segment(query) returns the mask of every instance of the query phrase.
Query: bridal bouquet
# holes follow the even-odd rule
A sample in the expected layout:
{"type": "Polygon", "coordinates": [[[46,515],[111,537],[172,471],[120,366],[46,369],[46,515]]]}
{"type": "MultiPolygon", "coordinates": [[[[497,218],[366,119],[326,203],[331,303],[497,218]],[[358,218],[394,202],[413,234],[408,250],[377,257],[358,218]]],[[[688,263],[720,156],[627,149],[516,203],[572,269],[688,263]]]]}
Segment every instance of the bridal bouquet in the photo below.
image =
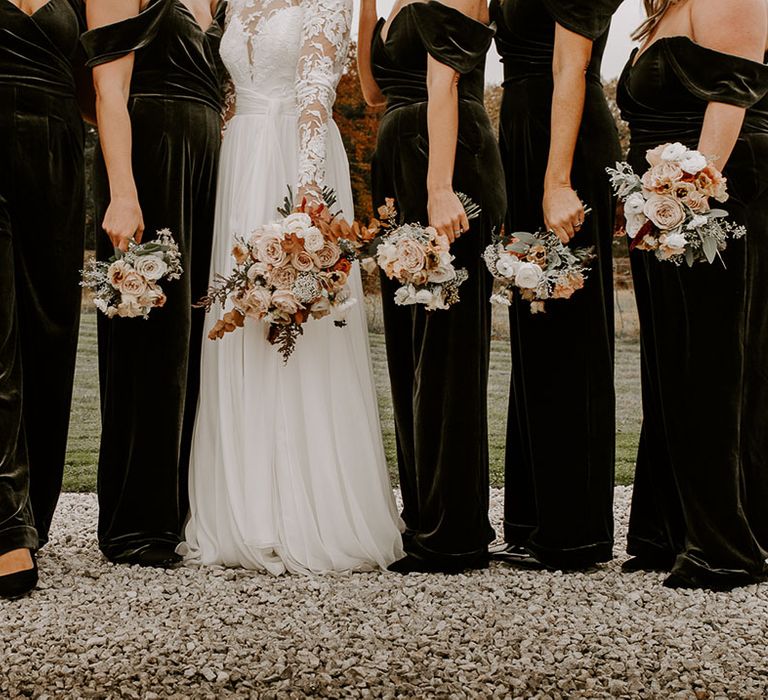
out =
{"type": "Polygon", "coordinates": [[[647,160],[650,167],[642,177],[638,176],[627,162],[617,163],[615,168],[607,169],[614,189],[623,202],[626,221],[626,233],[631,240],[630,249],[653,251],[658,259],[671,261],[678,265],[684,261],[690,266],[699,261],[713,262],[726,247],[729,238],[738,239],[746,235],[746,229],[724,220],[729,215],[724,209],[710,209],[710,198],[722,203],[728,200],[726,179],[702,153],[687,148],[679,143],[663,144],[647,153],[647,160]]]}
{"type": "Polygon", "coordinates": [[[486,265],[493,276],[500,284],[501,290],[491,296],[491,302],[507,306],[511,305],[516,294],[529,303],[532,314],[545,312],[545,302],[554,299],[568,299],[577,291],[583,288],[590,264],[594,258],[594,247],[567,247],[553,232],[539,233],[516,232],[489,245],[483,255],[486,265]]]}
{"type": "Polygon", "coordinates": [[[140,244],[131,241],[127,252],[116,250],[115,255],[107,261],[88,260],[82,273],[81,286],[91,291],[95,307],[111,319],[116,316],[126,318],[142,317],[146,319],[152,309],[163,307],[167,299],[159,282],[163,280],[173,281],[179,279],[183,272],[180,252],[169,229],[158,230],[156,240],[140,244]]]}
{"type": "MultiPolygon", "coordinates": [[[[456,269],[453,264],[454,257],[450,252],[450,243],[447,237],[441,235],[432,227],[425,227],[419,224],[397,225],[397,212],[394,205],[394,200],[388,199],[386,205],[379,210],[380,226],[388,231],[378,240],[373,259],[389,279],[397,280],[402,286],[395,292],[395,302],[399,305],[422,305],[429,311],[448,308],[459,301],[459,287],[469,278],[466,269],[456,269]]],[[[465,195],[458,195],[470,221],[480,216],[480,208],[465,195]]]]}
{"type": "Polygon", "coordinates": [[[329,190],[324,193],[325,204],[310,208],[306,202],[294,210],[288,197],[285,206],[278,210],[283,218],[258,227],[246,238],[236,237],[232,250],[235,266],[227,276],[217,275],[207,294],[197,305],[209,311],[217,304],[232,307],[215,325],[208,336],[211,340],[220,339],[244,325],[247,318],[267,323],[269,342],[277,346],[286,363],[294,350],[297,338],[303,334],[303,326],[309,319],[319,319],[330,316],[338,328],[346,325],[345,312],[356,303],[348,288],[348,277],[358,250],[372,233],[357,224],[350,225],[339,216],[329,213],[336,199],[329,190]]]}

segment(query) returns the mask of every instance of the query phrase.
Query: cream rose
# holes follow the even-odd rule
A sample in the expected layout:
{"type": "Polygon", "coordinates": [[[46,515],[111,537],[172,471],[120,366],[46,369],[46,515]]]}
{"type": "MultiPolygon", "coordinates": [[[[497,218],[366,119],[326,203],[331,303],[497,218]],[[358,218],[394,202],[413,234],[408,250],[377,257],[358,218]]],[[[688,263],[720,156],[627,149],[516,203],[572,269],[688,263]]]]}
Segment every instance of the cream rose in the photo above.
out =
{"type": "Polygon", "coordinates": [[[312,227],[312,222],[309,216],[303,213],[294,213],[285,218],[282,222],[282,231],[286,234],[299,234],[312,227]]]}
{"type": "Polygon", "coordinates": [[[312,227],[304,233],[303,240],[305,249],[310,253],[315,253],[322,249],[325,242],[325,238],[320,230],[316,227],[312,227]]]}
{"type": "Polygon", "coordinates": [[[156,286],[149,286],[147,290],[139,299],[139,303],[145,307],[160,308],[164,306],[167,300],[167,297],[161,288],[156,286]]]}
{"type": "Polygon", "coordinates": [[[281,289],[273,292],[271,299],[271,303],[280,311],[289,315],[295,314],[299,309],[299,304],[294,295],[291,291],[281,289]]]}
{"type": "Polygon", "coordinates": [[[287,254],[283,248],[281,239],[277,236],[273,234],[268,234],[261,237],[258,244],[258,254],[261,261],[267,264],[275,267],[279,267],[285,263],[287,259],[287,254]]]}
{"type": "Polygon", "coordinates": [[[145,309],[140,304],[137,296],[129,294],[124,294],[117,308],[117,316],[124,318],[133,318],[145,315],[145,309]]]}
{"type": "Polygon", "coordinates": [[[496,270],[503,278],[511,279],[515,277],[519,268],[521,263],[519,259],[512,255],[501,255],[496,264],[496,270]]]}
{"type": "Polygon", "coordinates": [[[134,265],[134,269],[148,281],[156,281],[160,279],[166,274],[168,267],[166,263],[161,259],[153,255],[146,255],[142,256],[138,256],[134,265]]]}
{"type": "Polygon", "coordinates": [[[412,275],[425,268],[426,258],[422,245],[410,239],[402,239],[396,244],[397,250],[397,260],[394,267],[397,275],[399,275],[403,272],[408,275],[412,275]]]}
{"type": "Polygon", "coordinates": [[[685,212],[682,206],[675,198],[669,196],[653,194],[649,197],[644,208],[644,214],[660,231],[668,231],[679,227],[685,221],[685,212]]]}
{"type": "Polygon", "coordinates": [[[145,293],[148,287],[146,280],[139,273],[134,270],[130,270],[125,275],[119,285],[118,289],[122,295],[130,295],[138,298],[145,293]]]}
{"type": "Polygon", "coordinates": [[[243,309],[246,315],[259,320],[268,312],[272,297],[271,293],[266,289],[261,286],[250,288],[242,300],[243,309]]]}
{"type": "Polygon", "coordinates": [[[521,262],[515,277],[515,284],[522,289],[534,289],[537,287],[544,275],[543,271],[537,264],[526,262],[521,262]]]}

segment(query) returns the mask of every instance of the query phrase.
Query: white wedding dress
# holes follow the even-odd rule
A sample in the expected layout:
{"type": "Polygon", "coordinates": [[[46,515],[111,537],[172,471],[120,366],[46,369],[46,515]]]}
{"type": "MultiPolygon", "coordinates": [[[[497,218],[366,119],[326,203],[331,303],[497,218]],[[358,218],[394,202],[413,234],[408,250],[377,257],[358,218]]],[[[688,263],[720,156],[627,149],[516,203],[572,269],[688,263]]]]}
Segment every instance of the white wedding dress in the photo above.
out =
{"type": "MultiPolygon", "coordinates": [[[[266,326],[254,321],[217,342],[205,340],[202,362],[202,385],[190,467],[191,513],[181,550],[189,564],[213,564],[269,571],[274,574],[381,569],[402,557],[401,527],[386,467],[369,350],[359,269],[350,274],[352,294],[360,302],[350,310],[347,327],[338,329],[329,318],[309,321],[287,365],[266,338],[266,326]]],[[[338,130],[331,117],[336,87],[347,57],[353,0],[230,0],[221,54],[235,87],[236,111],[225,133],[221,157],[211,275],[231,270],[233,234],[246,235],[258,225],[274,220],[289,186],[328,186],[336,191],[343,215],[352,220],[353,204],[347,159],[338,130]]],[[[213,312],[208,319],[206,334],[220,315],[213,312]]]]}

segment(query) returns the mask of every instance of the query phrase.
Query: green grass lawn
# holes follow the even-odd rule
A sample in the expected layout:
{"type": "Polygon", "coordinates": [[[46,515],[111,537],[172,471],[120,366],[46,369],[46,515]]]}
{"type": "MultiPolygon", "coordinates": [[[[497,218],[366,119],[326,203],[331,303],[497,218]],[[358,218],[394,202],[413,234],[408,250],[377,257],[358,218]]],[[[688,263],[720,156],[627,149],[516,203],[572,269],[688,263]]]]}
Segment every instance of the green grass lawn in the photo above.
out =
{"type": "MultiPolygon", "coordinates": [[[[96,481],[95,470],[99,440],[98,390],[95,311],[84,309],[81,330],[73,407],[64,484],[65,491],[94,491],[96,481]]],[[[632,481],[640,422],[638,347],[637,341],[618,340],[616,369],[617,391],[617,482],[628,485],[632,481]]],[[[498,340],[492,345],[489,397],[490,450],[491,481],[494,486],[503,485],[505,430],[509,388],[510,359],[506,341],[498,340]]],[[[395,445],[392,408],[388,383],[384,339],[380,333],[371,333],[371,347],[381,415],[383,436],[391,473],[396,478],[395,445]]]]}

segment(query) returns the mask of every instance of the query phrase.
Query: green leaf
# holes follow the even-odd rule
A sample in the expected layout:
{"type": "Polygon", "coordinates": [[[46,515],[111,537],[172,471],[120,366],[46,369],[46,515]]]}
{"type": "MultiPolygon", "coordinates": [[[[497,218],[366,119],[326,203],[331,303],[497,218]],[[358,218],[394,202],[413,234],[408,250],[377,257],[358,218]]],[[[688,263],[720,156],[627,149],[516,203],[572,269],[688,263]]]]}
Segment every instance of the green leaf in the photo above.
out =
{"type": "Polygon", "coordinates": [[[708,236],[709,237],[703,238],[703,243],[702,248],[708,262],[711,264],[713,263],[718,253],[717,244],[716,240],[712,237],[708,236]]]}

